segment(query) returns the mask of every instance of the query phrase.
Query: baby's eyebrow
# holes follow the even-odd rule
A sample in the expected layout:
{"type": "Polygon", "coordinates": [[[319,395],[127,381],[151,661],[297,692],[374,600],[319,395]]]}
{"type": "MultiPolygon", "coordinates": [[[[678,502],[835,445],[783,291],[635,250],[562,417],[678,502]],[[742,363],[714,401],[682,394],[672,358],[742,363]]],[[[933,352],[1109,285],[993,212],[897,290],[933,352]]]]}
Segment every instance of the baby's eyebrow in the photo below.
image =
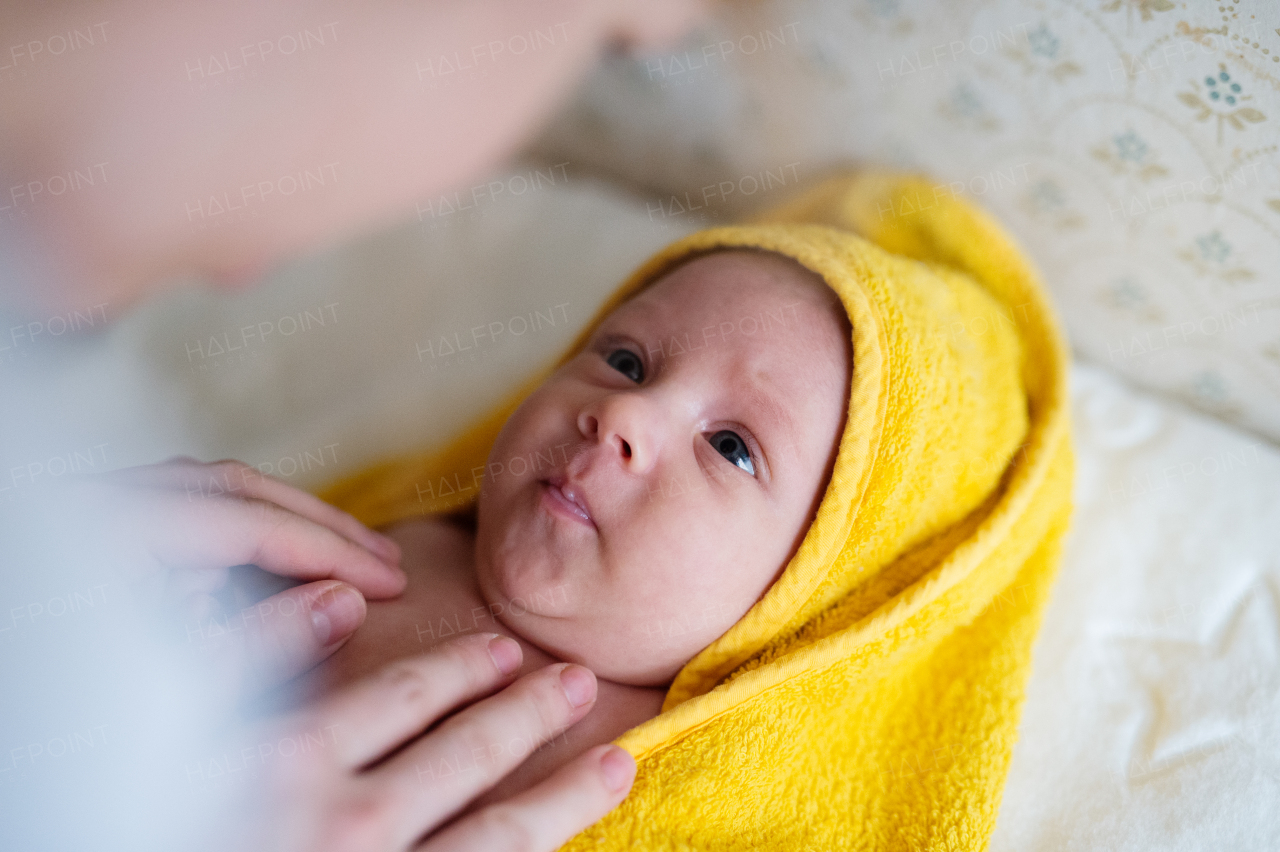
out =
{"type": "MultiPolygon", "coordinates": [[[[664,318],[659,308],[645,302],[636,301],[624,303],[607,316],[598,326],[593,336],[611,337],[624,332],[638,332],[637,343],[646,349],[649,356],[660,356],[665,355],[665,348],[661,335],[655,335],[653,329],[661,324],[664,318]],[[619,314],[624,308],[629,312],[625,319],[619,319],[619,314]],[[646,338],[650,336],[656,337],[656,345],[646,338]]],[[[661,361],[661,356],[655,360],[661,361]]]]}
{"type": "Polygon", "coordinates": [[[796,423],[787,407],[778,402],[774,395],[768,392],[758,383],[753,382],[744,385],[745,395],[748,403],[764,410],[769,418],[780,427],[782,433],[781,438],[786,438],[786,443],[780,440],[774,443],[783,446],[789,444],[794,447],[796,434],[796,423]]]}
{"type": "Polygon", "coordinates": [[[648,302],[637,299],[632,299],[622,305],[609,315],[608,319],[615,319],[625,310],[629,315],[626,321],[636,323],[642,326],[647,326],[659,320],[661,311],[658,307],[648,302]]]}

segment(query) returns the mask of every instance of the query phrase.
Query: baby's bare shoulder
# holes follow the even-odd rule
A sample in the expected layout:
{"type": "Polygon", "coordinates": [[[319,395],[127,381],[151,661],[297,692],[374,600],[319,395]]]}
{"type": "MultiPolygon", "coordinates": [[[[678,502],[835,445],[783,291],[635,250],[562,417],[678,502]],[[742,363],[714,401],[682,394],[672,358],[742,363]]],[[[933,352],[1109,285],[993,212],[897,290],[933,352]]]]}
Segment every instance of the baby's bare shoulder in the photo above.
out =
{"type": "Polygon", "coordinates": [[[435,516],[424,516],[400,521],[379,530],[405,548],[402,564],[406,571],[428,569],[438,565],[441,560],[463,556],[470,557],[474,546],[475,537],[474,530],[465,523],[447,517],[435,516]]]}

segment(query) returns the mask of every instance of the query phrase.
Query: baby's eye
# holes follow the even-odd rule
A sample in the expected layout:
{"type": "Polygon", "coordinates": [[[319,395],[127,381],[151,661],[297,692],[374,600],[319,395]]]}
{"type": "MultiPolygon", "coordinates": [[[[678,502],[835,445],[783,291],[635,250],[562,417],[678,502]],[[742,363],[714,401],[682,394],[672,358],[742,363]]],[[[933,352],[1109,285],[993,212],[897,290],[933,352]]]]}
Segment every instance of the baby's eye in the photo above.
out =
{"type": "Polygon", "coordinates": [[[709,439],[711,445],[729,461],[755,477],[755,471],[750,452],[742,438],[734,432],[727,430],[722,430],[713,434],[709,439]]]}
{"type": "Polygon", "coordinates": [[[638,356],[626,349],[614,349],[607,355],[606,360],[608,364],[637,383],[643,382],[643,366],[638,356]]]}

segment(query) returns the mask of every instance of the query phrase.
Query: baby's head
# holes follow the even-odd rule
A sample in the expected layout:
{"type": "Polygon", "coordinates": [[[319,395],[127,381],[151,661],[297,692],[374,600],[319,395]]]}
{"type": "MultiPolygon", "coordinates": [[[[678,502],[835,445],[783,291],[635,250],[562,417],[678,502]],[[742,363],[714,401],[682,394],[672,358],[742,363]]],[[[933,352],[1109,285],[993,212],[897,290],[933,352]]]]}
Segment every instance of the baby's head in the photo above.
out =
{"type": "Polygon", "coordinates": [[[586,346],[529,396],[503,426],[489,459],[552,458],[521,476],[508,473],[484,481],[477,510],[476,569],[483,596],[502,616],[510,630],[560,658],[581,663],[608,680],[643,686],[667,685],[687,662],[741,618],[782,573],[807,531],[827,486],[847,412],[852,360],[851,333],[845,309],[823,279],[782,255],[752,250],[710,252],[682,264],[612,311],[593,332],[586,346]]]}

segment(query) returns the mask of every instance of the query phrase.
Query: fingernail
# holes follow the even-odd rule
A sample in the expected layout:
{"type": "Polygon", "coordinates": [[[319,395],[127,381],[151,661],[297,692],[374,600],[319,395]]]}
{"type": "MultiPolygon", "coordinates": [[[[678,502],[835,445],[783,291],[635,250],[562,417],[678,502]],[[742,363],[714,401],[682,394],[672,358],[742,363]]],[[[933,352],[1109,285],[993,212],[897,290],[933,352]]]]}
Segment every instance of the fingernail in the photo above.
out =
{"type": "Polygon", "coordinates": [[[617,746],[613,746],[606,750],[601,759],[601,770],[606,787],[615,794],[626,788],[632,783],[636,767],[633,759],[628,752],[617,746]]]}
{"type": "Polygon", "coordinates": [[[573,707],[577,709],[593,699],[596,691],[595,677],[588,669],[577,665],[569,665],[561,671],[560,677],[562,686],[568,699],[573,707]]]}
{"type": "Polygon", "coordinates": [[[363,597],[357,590],[345,584],[338,584],[325,590],[311,602],[311,618],[314,631],[321,646],[327,646],[350,635],[362,623],[365,606],[363,597]]]}
{"type": "Polygon", "coordinates": [[[510,674],[519,668],[522,658],[522,650],[516,641],[504,636],[497,636],[488,643],[488,650],[497,668],[505,675],[510,674]]]}

